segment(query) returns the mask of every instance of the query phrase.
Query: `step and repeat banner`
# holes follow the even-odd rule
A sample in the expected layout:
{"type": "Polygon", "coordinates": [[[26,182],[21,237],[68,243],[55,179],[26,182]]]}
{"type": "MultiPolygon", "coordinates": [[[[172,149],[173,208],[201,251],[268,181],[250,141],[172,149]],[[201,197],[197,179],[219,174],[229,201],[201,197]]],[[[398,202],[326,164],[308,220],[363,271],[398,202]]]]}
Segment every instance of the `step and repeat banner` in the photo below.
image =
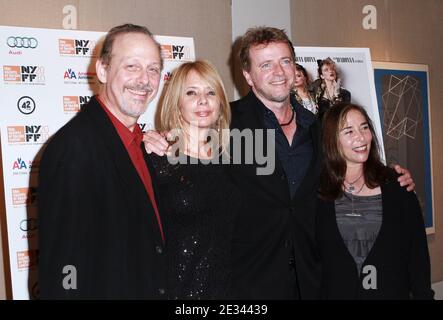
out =
{"type": "MultiPolygon", "coordinates": [[[[38,263],[38,219],[36,207],[36,193],[38,186],[39,161],[45,143],[56,131],[73,117],[90,99],[97,92],[99,84],[95,71],[95,64],[105,32],[27,28],[0,26],[0,124],[8,242],[13,299],[38,299],[37,267],[38,263]]],[[[150,105],[147,111],[138,121],[143,130],[154,127],[154,117],[156,106],[164,81],[168,79],[173,69],[183,62],[195,60],[195,54],[193,38],[154,36],[161,45],[164,62],[161,84],[157,98],[150,105]]]]}

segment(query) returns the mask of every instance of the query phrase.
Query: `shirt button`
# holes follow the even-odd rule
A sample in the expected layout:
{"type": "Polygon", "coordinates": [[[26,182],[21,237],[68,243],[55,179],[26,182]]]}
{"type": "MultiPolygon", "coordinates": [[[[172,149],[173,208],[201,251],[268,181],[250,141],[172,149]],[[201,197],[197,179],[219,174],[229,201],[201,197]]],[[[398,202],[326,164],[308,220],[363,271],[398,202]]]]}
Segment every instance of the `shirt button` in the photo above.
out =
{"type": "Polygon", "coordinates": [[[160,295],[164,295],[166,291],[165,290],[164,288],[159,288],[158,291],[160,295]]]}
{"type": "Polygon", "coordinates": [[[296,181],[291,181],[291,184],[294,185],[296,184],[296,181]]]}
{"type": "Polygon", "coordinates": [[[295,259],[291,258],[289,260],[289,265],[293,267],[295,266],[295,259]]]}
{"type": "Polygon", "coordinates": [[[160,246],[156,246],[156,248],[155,249],[158,254],[160,254],[164,251],[162,251],[162,247],[160,246]]]}

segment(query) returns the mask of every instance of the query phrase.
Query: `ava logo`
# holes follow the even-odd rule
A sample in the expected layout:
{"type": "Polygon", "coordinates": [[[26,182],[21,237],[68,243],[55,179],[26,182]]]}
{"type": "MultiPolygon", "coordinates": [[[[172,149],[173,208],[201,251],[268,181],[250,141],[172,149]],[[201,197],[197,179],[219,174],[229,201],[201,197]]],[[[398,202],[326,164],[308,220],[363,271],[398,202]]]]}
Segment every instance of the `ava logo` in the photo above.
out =
{"type": "Polygon", "coordinates": [[[33,84],[44,84],[45,80],[45,71],[43,66],[3,66],[3,74],[4,82],[7,83],[33,84]]]}
{"type": "Polygon", "coordinates": [[[30,161],[26,162],[21,158],[17,158],[17,159],[13,164],[13,170],[28,170],[30,167],[31,163],[30,161]]]}
{"type": "Polygon", "coordinates": [[[63,99],[63,109],[65,113],[74,113],[78,112],[90,101],[91,97],[92,96],[64,96],[63,99]]]}
{"type": "Polygon", "coordinates": [[[165,82],[169,81],[172,75],[172,74],[171,72],[167,72],[164,74],[163,81],[165,82]]]}
{"type": "Polygon", "coordinates": [[[21,48],[29,49],[27,48],[33,49],[37,48],[38,44],[38,40],[36,38],[30,37],[17,37],[11,36],[9,37],[8,37],[6,42],[8,46],[8,47],[12,48],[23,49],[21,48]]]}
{"type": "Polygon", "coordinates": [[[28,126],[7,126],[8,142],[10,144],[43,144],[49,137],[49,130],[48,126],[36,125],[32,125],[28,126]]]}
{"type": "Polygon", "coordinates": [[[94,72],[89,72],[75,71],[72,69],[68,69],[64,72],[64,76],[65,84],[81,84],[94,83],[96,78],[96,73],[94,72]]]}
{"type": "Polygon", "coordinates": [[[33,249],[35,250],[31,250],[21,251],[17,252],[17,267],[19,270],[23,269],[27,269],[36,266],[38,263],[38,250],[33,249]]]}
{"type": "Polygon", "coordinates": [[[36,200],[37,188],[33,187],[24,187],[20,188],[12,188],[12,204],[15,206],[21,206],[25,205],[28,206],[32,206],[36,204],[36,200]]]}
{"type": "Polygon", "coordinates": [[[77,76],[75,72],[71,69],[67,69],[64,74],[64,78],[65,80],[67,79],[71,80],[73,79],[77,79],[77,76]]]}
{"type": "Polygon", "coordinates": [[[17,103],[18,110],[23,114],[28,115],[34,112],[34,111],[36,107],[35,101],[30,97],[28,96],[24,96],[20,98],[17,103]]]}
{"type": "Polygon", "coordinates": [[[70,39],[59,39],[59,51],[60,55],[78,56],[83,57],[89,57],[93,56],[93,50],[97,41],[90,40],[70,39]]]}
{"type": "Polygon", "coordinates": [[[149,128],[148,124],[146,123],[138,123],[139,126],[142,132],[146,132],[149,128]]]}
{"type": "Polygon", "coordinates": [[[190,47],[186,46],[176,45],[161,45],[162,57],[166,60],[167,60],[191,61],[190,47]]]}

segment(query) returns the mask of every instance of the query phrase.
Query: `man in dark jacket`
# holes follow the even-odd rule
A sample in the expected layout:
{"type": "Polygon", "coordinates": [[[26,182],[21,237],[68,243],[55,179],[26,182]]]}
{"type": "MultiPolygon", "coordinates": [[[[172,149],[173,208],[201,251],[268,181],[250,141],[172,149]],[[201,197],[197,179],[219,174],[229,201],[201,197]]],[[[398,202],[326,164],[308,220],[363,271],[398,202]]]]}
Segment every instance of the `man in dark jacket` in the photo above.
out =
{"type": "Polygon", "coordinates": [[[160,47],[146,27],[127,24],[111,29],[105,39],[101,53],[96,65],[97,76],[102,84],[99,95],[94,97],[73,119],[56,133],[47,146],[41,160],[38,195],[40,232],[39,237],[39,282],[41,299],[166,299],[166,259],[164,251],[164,234],[155,194],[156,184],[151,178],[150,169],[145,150],[141,148],[142,134],[136,121],[157,94],[162,66],[160,47]]]}

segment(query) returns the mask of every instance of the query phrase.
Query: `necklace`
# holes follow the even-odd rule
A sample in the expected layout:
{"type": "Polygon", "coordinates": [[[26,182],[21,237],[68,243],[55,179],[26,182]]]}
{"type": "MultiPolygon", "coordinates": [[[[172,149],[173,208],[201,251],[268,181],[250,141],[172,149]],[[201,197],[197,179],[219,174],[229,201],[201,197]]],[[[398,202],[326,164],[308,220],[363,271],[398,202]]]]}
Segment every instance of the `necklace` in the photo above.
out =
{"type": "MultiPolygon", "coordinates": [[[[347,189],[348,192],[352,194],[355,189],[354,184],[362,177],[363,173],[361,173],[359,177],[355,180],[352,182],[348,182],[345,180],[346,184],[347,182],[349,186],[347,189]]],[[[363,189],[361,188],[358,193],[363,189]]],[[[346,186],[345,184],[345,188],[346,190],[346,186]]],[[[363,184],[362,187],[364,184],[363,182],[363,184]]]]}
{"type": "Polygon", "coordinates": [[[291,105],[292,115],[290,119],[287,123],[282,123],[284,124],[279,123],[279,124],[281,127],[289,125],[293,120],[294,118],[295,112],[293,108],[292,107],[291,105]]]}
{"type": "MultiPolygon", "coordinates": [[[[352,190],[350,190],[348,189],[350,195],[351,201],[351,213],[344,214],[347,216],[354,217],[359,217],[362,215],[358,213],[357,213],[354,206],[354,189],[352,185],[352,190]]],[[[359,194],[362,190],[365,185],[364,181],[362,185],[360,188],[355,194],[359,194]]],[[[360,177],[354,182],[355,183],[360,177]]],[[[346,189],[345,190],[346,192],[346,189]]],[[[346,194],[345,195],[346,197],[346,194]]],[[[349,197],[348,198],[349,200],[349,197]]]]}

